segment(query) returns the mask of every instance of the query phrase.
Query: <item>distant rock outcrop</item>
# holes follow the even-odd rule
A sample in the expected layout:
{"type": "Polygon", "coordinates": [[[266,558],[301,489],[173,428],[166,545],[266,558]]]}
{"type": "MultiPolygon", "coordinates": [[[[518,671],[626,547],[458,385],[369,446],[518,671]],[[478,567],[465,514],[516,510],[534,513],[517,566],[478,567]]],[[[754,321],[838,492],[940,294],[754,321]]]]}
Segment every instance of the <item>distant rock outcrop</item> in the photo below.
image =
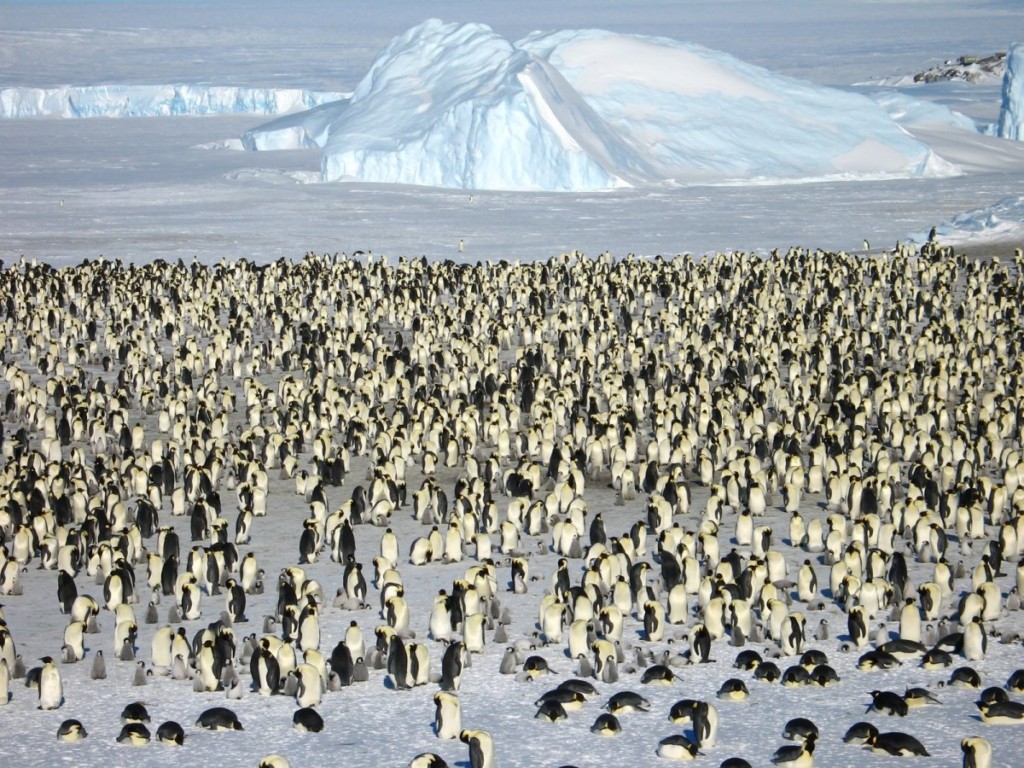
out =
{"type": "Polygon", "coordinates": [[[934,66],[913,76],[914,83],[928,83],[950,81],[961,81],[973,83],[980,83],[999,80],[1003,74],[1007,55],[1006,52],[998,52],[988,56],[962,55],[955,60],[948,60],[941,65],[934,66]]]}

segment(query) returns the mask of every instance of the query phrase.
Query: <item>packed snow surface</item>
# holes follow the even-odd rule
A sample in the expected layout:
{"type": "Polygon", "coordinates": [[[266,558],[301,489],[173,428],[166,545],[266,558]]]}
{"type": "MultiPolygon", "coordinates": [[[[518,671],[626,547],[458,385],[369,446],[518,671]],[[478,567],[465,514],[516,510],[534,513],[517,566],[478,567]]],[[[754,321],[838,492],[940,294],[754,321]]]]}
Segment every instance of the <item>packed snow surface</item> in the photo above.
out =
{"type": "Polygon", "coordinates": [[[855,176],[916,176],[954,173],[954,169],[900,128],[880,106],[867,97],[786,77],[702,46],[663,38],[590,30],[537,33],[513,44],[484,24],[447,24],[433,18],[396,37],[378,57],[349,100],[278,120],[244,134],[242,143],[251,150],[323,146],[322,178],[474,189],[577,191],[656,184],[855,176]]]}

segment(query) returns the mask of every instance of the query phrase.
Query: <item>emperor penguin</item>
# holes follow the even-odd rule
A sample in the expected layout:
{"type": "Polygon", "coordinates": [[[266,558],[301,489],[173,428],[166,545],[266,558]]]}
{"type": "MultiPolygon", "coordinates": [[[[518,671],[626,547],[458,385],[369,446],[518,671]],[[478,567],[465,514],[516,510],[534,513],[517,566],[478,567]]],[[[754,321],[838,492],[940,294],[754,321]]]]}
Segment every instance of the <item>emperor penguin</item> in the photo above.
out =
{"type": "Polygon", "coordinates": [[[150,742],[151,736],[149,729],[144,724],[135,722],[124,724],[116,740],[119,744],[126,744],[130,746],[144,746],[150,742]]]}
{"type": "Polygon", "coordinates": [[[984,659],[987,651],[987,637],[981,617],[975,616],[973,620],[964,627],[963,636],[963,653],[965,658],[969,661],[979,661],[984,659]]]}
{"type": "Polygon", "coordinates": [[[399,561],[399,546],[397,537],[389,526],[382,535],[380,542],[380,556],[386,560],[390,568],[397,568],[399,561]]]}
{"type": "Polygon", "coordinates": [[[503,654],[499,667],[499,673],[505,675],[514,674],[518,671],[519,663],[515,650],[512,646],[508,646],[503,654]]]}
{"type": "Polygon", "coordinates": [[[72,602],[71,613],[71,621],[83,621],[86,625],[88,633],[93,633],[89,623],[94,620],[99,610],[99,604],[95,599],[88,595],[80,595],[72,602]]]}
{"type": "Polygon", "coordinates": [[[157,629],[151,642],[151,659],[153,667],[160,674],[167,674],[173,662],[173,643],[175,635],[169,625],[163,625],[157,629]]]}
{"type": "Polygon", "coordinates": [[[916,642],[922,642],[922,630],[921,615],[916,603],[913,598],[907,597],[899,615],[899,635],[900,639],[916,642]]]}
{"type": "Polygon", "coordinates": [[[707,603],[704,609],[702,618],[705,626],[713,639],[719,639],[725,635],[726,608],[724,599],[716,596],[710,599],[707,603]]]}
{"type": "Polygon", "coordinates": [[[387,651],[387,669],[392,678],[394,684],[397,689],[411,689],[415,684],[410,667],[410,660],[408,650],[402,638],[397,634],[391,634],[387,651]]]}
{"type": "Polygon", "coordinates": [[[741,511],[736,520],[735,527],[735,539],[738,546],[743,547],[748,547],[752,545],[754,532],[753,517],[751,513],[747,508],[741,511]]]}
{"type": "Polygon", "coordinates": [[[369,671],[364,657],[357,657],[353,665],[353,669],[352,678],[353,682],[369,682],[369,671]]]}
{"type": "Polygon", "coordinates": [[[908,734],[896,732],[870,734],[864,745],[877,754],[900,756],[930,756],[930,754],[922,744],[914,737],[908,734]]]}
{"type": "Polygon", "coordinates": [[[38,687],[38,708],[44,710],[56,709],[62,706],[64,702],[63,689],[60,673],[52,658],[48,656],[40,658],[43,664],[40,673],[38,687]]]}
{"type": "Polygon", "coordinates": [[[197,690],[211,692],[220,689],[220,683],[217,668],[217,658],[215,654],[214,644],[213,640],[205,640],[195,656],[197,690]]]}
{"type": "Polygon", "coordinates": [[[692,718],[693,729],[696,743],[699,748],[714,747],[716,743],[719,721],[718,712],[713,704],[700,700],[694,708],[692,718]]]}
{"type": "Polygon", "coordinates": [[[622,732],[621,725],[618,719],[612,713],[601,713],[595,720],[594,724],[590,728],[591,732],[604,736],[615,736],[622,732]]]}
{"type": "Polygon", "coordinates": [[[321,635],[319,617],[319,611],[315,602],[311,598],[308,604],[302,609],[299,619],[297,638],[297,645],[300,650],[319,650],[321,635]]]}
{"type": "Polygon", "coordinates": [[[198,717],[195,723],[197,727],[210,731],[221,731],[244,730],[244,729],[236,714],[230,709],[223,707],[212,707],[202,712],[198,717]]]}
{"type": "Polygon", "coordinates": [[[402,595],[396,595],[386,599],[385,606],[385,617],[388,625],[394,628],[397,633],[404,633],[409,627],[410,619],[408,603],[402,595]]]}
{"type": "Polygon", "coordinates": [[[250,669],[252,680],[252,689],[263,695],[271,695],[277,693],[280,687],[281,675],[280,666],[274,653],[270,651],[265,638],[250,660],[250,669]]]}
{"type": "Polygon", "coordinates": [[[77,588],[71,574],[61,569],[58,574],[58,601],[60,605],[61,613],[66,614],[70,613],[74,600],[78,597],[77,588]]]}
{"type": "Polygon", "coordinates": [[[433,549],[429,538],[425,537],[417,537],[410,546],[409,561],[412,565],[420,566],[431,562],[433,549]]]}
{"type": "Polygon", "coordinates": [[[799,612],[792,612],[786,618],[786,622],[780,640],[780,646],[783,654],[787,656],[800,655],[803,651],[803,647],[805,639],[805,625],[806,621],[804,615],[799,612]]]}
{"type": "Polygon", "coordinates": [[[137,687],[145,685],[148,681],[148,678],[145,661],[141,660],[137,660],[135,669],[133,672],[132,685],[137,687]]]}
{"type": "Polygon", "coordinates": [[[319,672],[314,665],[303,662],[297,666],[295,672],[298,678],[298,688],[295,695],[296,704],[301,708],[317,707],[322,700],[323,688],[323,682],[319,672]]]}
{"type": "Polygon", "coordinates": [[[822,618],[815,633],[815,639],[818,641],[823,641],[829,639],[829,623],[827,618],[822,618]]]}
{"type": "Polygon", "coordinates": [[[409,662],[410,678],[413,686],[425,685],[431,681],[429,650],[425,644],[412,642],[407,646],[407,650],[409,657],[409,662]]]}
{"type": "Polygon", "coordinates": [[[252,594],[258,591],[258,584],[262,584],[263,571],[259,566],[254,552],[248,552],[242,559],[239,566],[240,585],[247,594],[252,594]]]}
{"type": "Polygon", "coordinates": [[[434,728],[436,736],[441,739],[459,739],[462,731],[461,724],[461,705],[458,696],[451,692],[442,690],[435,693],[433,697],[435,708],[434,728]]]}
{"type": "Polygon", "coordinates": [[[225,594],[226,606],[227,611],[233,623],[244,622],[248,621],[245,615],[246,603],[246,594],[244,588],[233,578],[228,578],[225,583],[227,590],[225,594]]]}
{"type": "Polygon", "coordinates": [[[313,733],[318,733],[323,731],[324,727],[324,721],[320,714],[313,708],[306,707],[298,709],[293,713],[292,723],[294,729],[302,732],[313,733]]]}
{"type": "Polygon", "coordinates": [[[463,642],[467,650],[472,653],[479,653],[483,652],[485,645],[485,635],[484,631],[486,623],[487,617],[481,614],[474,614],[466,618],[464,623],[463,642]]]}
{"type": "Polygon", "coordinates": [[[851,639],[855,647],[860,648],[865,647],[868,642],[868,634],[867,621],[864,610],[862,606],[854,606],[850,608],[847,619],[848,631],[851,639]]]}
{"type": "Polygon", "coordinates": [[[346,687],[352,684],[354,675],[354,658],[351,651],[347,645],[342,641],[337,644],[332,652],[330,660],[330,666],[331,672],[330,679],[333,685],[340,687],[346,687]]]}
{"type": "Polygon", "coordinates": [[[674,734],[660,740],[656,753],[660,757],[672,760],[681,761],[693,761],[700,754],[698,745],[691,741],[685,736],[681,734],[674,734]]]}
{"type": "Polygon", "coordinates": [[[963,757],[962,768],[991,768],[993,751],[991,744],[984,737],[968,737],[961,740],[960,746],[963,753],[963,757]]]}
{"type": "Polygon", "coordinates": [[[73,742],[86,738],[88,734],[82,723],[76,719],[69,719],[62,722],[59,727],[57,733],[57,740],[64,742],[73,742]]]}
{"type": "Polygon", "coordinates": [[[11,698],[10,687],[10,671],[6,659],[0,658],[0,706],[8,704],[11,698]]]}
{"type": "Polygon", "coordinates": [[[343,578],[344,594],[348,600],[358,604],[365,602],[367,591],[367,584],[362,572],[363,565],[350,556],[345,567],[343,578]]]}
{"type": "Polygon", "coordinates": [[[528,569],[528,563],[524,558],[516,557],[511,561],[511,590],[516,594],[525,594],[527,591],[528,569]]]}
{"type": "Polygon", "coordinates": [[[711,662],[710,654],[711,650],[712,638],[706,627],[702,624],[696,624],[690,634],[690,664],[711,662]]]}
{"type": "Polygon", "coordinates": [[[191,582],[186,581],[182,586],[180,606],[182,620],[193,621],[199,619],[201,615],[200,603],[201,599],[201,594],[199,586],[191,582]]]}
{"type": "Polygon", "coordinates": [[[922,614],[922,618],[926,621],[934,621],[938,619],[941,608],[942,594],[940,586],[934,582],[926,582],[918,588],[918,592],[922,614]]]}
{"type": "Polygon", "coordinates": [[[166,721],[158,727],[156,734],[157,741],[165,745],[172,746],[181,746],[184,744],[185,736],[184,730],[180,724],[175,721],[166,721]]]}
{"type": "Polygon", "coordinates": [[[800,487],[792,484],[788,484],[783,487],[783,492],[786,502],[786,511],[791,513],[789,524],[790,545],[795,548],[802,545],[806,538],[806,522],[798,511],[801,492],[800,487]]]}
{"type": "Polygon", "coordinates": [[[798,572],[797,584],[798,598],[803,602],[809,602],[815,599],[817,592],[817,579],[810,560],[805,559],[798,572]]]}
{"type": "Polygon", "coordinates": [[[451,639],[452,633],[451,616],[449,610],[449,598],[446,591],[443,589],[435,596],[429,620],[429,637],[436,641],[446,642],[451,639]]]}
{"type": "Polygon", "coordinates": [[[349,649],[353,659],[357,659],[365,657],[365,643],[361,629],[356,621],[352,620],[346,629],[343,642],[349,649]]]}
{"type": "Polygon", "coordinates": [[[81,621],[71,621],[66,627],[64,633],[65,663],[81,661],[85,655],[84,637],[85,631],[85,623],[81,621]]]}
{"type": "Polygon", "coordinates": [[[490,734],[482,730],[463,729],[460,733],[459,737],[462,742],[468,745],[469,753],[470,768],[496,768],[494,743],[490,734]]]}
{"type": "Polygon", "coordinates": [[[810,719],[798,717],[790,719],[783,728],[782,737],[794,741],[804,741],[813,733],[816,737],[820,734],[817,727],[810,719]]]}
{"type": "Polygon", "coordinates": [[[643,603],[643,622],[645,634],[648,641],[653,642],[659,642],[664,638],[665,626],[664,608],[661,603],[653,600],[648,600],[643,603]]]}
{"type": "Polygon", "coordinates": [[[413,758],[409,763],[407,768],[449,768],[448,763],[438,755],[433,753],[421,753],[413,758]]]}
{"type": "Polygon", "coordinates": [[[90,673],[90,678],[94,680],[105,679],[106,677],[106,668],[105,661],[102,650],[98,649],[95,653],[90,673]]]}
{"type": "Polygon", "coordinates": [[[442,657],[440,686],[442,691],[457,691],[460,687],[462,673],[468,659],[466,649],[463,643],[459,641],[454,641],[447,646],[442,657]]]}
{"type": "Polygon", "coordinates": [[[808,768],[813,765],[813,754],[817,738],[813,733],[805,741],[799,744],[787,745],[778,748],[771,759],[772,764],[785,766],[787,768],[808,768]]]}
{"type": "Polygon", "coordinates": [[[594,635],[594,624],[592,620],[576,619],[570,623],[568,634],[568,651],[570,658],[577,658],[581,655],[586,655],[594,635]]]}

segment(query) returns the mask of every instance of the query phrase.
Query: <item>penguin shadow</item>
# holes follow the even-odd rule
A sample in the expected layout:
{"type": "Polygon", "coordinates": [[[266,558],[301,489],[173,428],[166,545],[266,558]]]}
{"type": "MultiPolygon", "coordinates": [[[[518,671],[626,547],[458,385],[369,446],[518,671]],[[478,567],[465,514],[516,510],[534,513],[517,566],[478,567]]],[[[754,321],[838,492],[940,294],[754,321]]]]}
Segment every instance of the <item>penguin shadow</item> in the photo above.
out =
{"type": "Polygon", "coordinates": [[[698,736],[694,728],[689,727],[683,729],[683,735],[690,741],[694,744],[699,744],[698,736]]]}

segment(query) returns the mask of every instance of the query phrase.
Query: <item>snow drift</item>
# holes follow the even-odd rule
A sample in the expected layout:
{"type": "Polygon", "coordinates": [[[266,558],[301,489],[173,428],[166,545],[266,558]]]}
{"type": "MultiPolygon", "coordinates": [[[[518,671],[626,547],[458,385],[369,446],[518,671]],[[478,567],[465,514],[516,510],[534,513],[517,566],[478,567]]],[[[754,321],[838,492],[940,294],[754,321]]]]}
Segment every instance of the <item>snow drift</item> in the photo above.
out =
{"type": "MultiPolygon", "coordinates": [[[[963,212],[936,226],[936,233],[943,244],[956,246],[987,241],[1019,241],[1024,239],[1024,196],[1016,195],[1006,197],[988,206],[963,212]]],[[[922,231],[908,237],[910,242],[920,244],[927,241],[928,235],[922,231]]]]}
{"type": "Polygon", "coordinates": [[[1008,53],[1002,88],[1002,99],[998,129],[998,137],[1016,140],[1024,140],[1024,44],[1017,43],[1012,45],[1008,53]]]}
{"type": "Polygon", "coordinates": [[[15,87],[0,88],[0,118],[11,119],[50,116],[70,118],[97,117],[156,117],[245,113],[276,115],[308,109],[343,98],[345,94],[294,89],[176,84],[120,85],[68,86],[53,88],[15,87]]]}
{"type": "Polygon", "coordinates": [[[882,108],[867,97],[784,77],[717,51],[673,40],[591,30],[536,33],[514,44],[480,24],[449,24],[430,19],[393,40],[372,66],[349,99],[270,122],[241,137],[247,150],[322,146],[322,178],[327,181],[344,179],[447,187],[535,190],[584,190],[657,184],[840,177],[933,175],[952,172],[949,166],[900,128],[882,108]]]}

